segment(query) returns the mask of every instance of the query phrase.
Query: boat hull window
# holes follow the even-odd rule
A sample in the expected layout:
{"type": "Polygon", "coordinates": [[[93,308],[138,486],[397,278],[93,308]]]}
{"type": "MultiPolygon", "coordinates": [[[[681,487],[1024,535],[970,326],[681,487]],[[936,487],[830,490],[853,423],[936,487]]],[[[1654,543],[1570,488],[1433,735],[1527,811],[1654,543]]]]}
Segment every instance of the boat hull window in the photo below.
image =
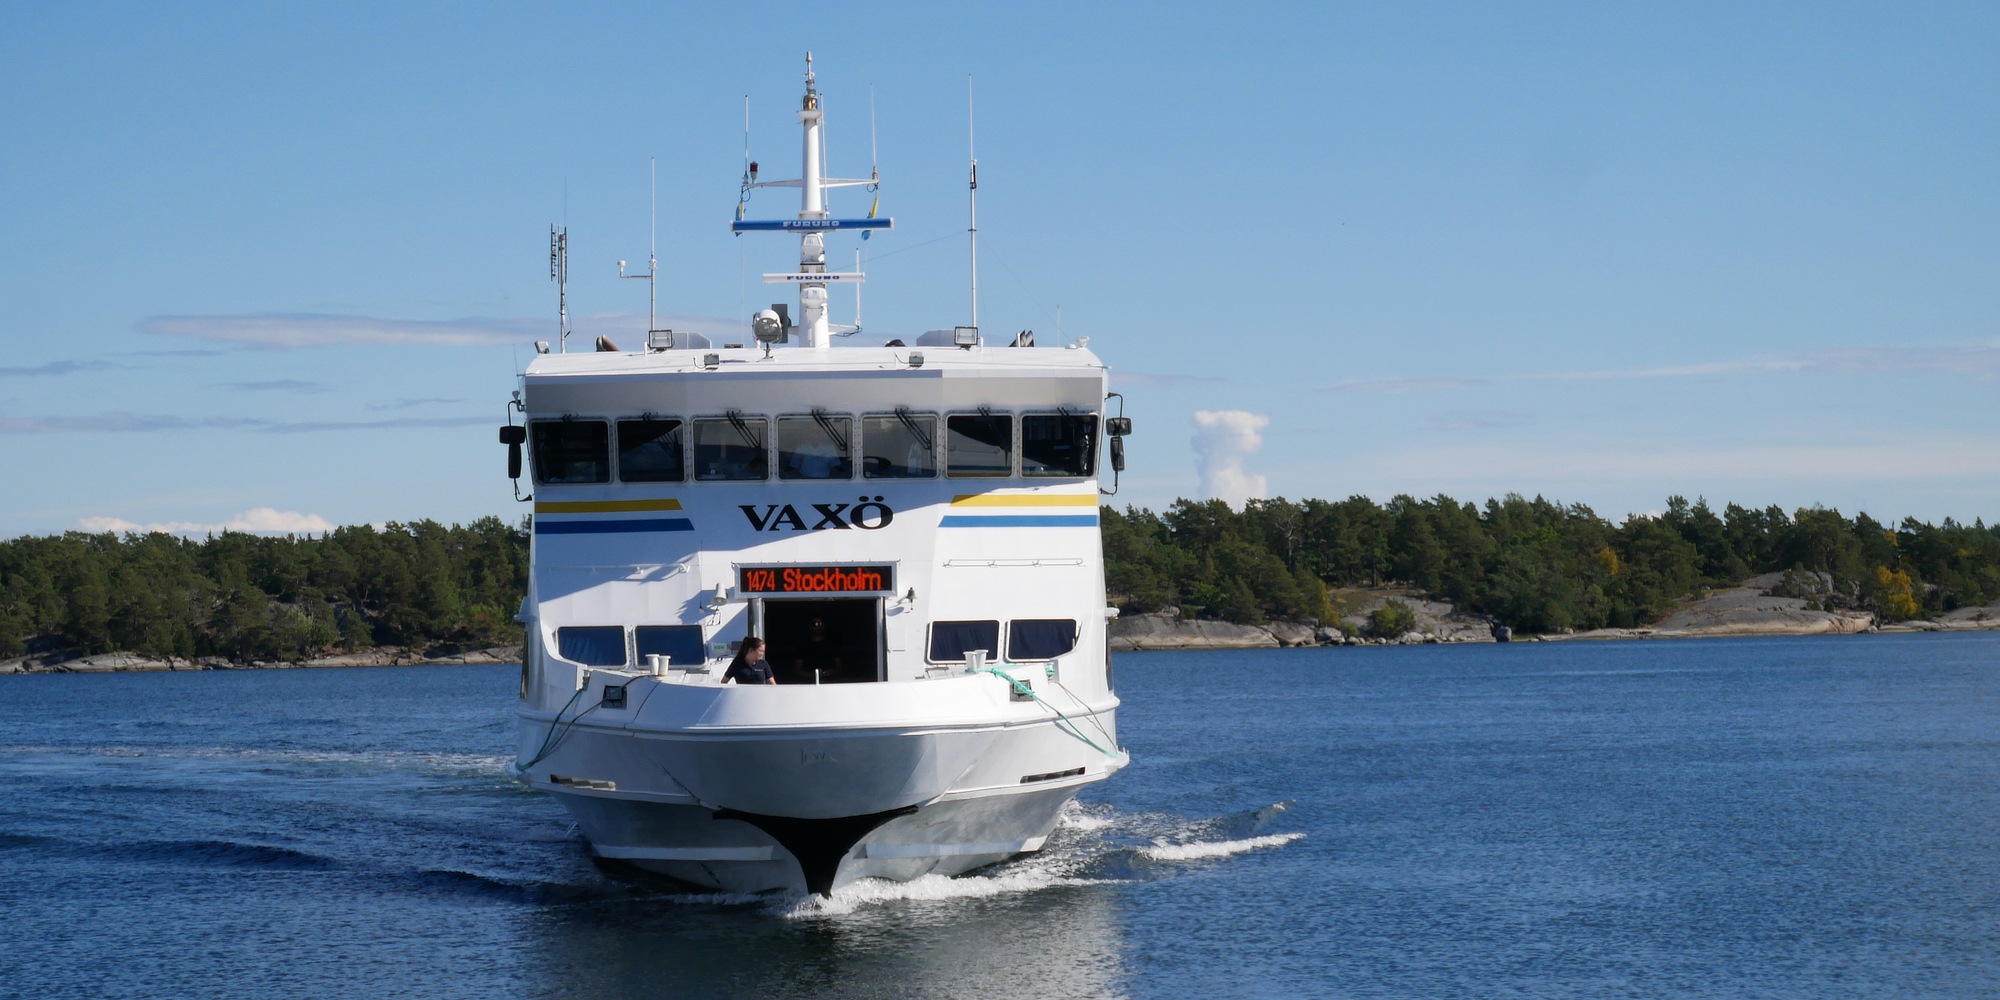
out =
{"type": "Polygon", "coordinates": [[[620,480],[626,482],[682,482],[685,477],[683,446],[682,421],[667,419],[641,419],[617,421],[618,471],[620,480]]]}
{"type": "Polygon", "coordinates": [[[624,629],[619,626],[594,626],[590,627],[566,627],[558,629],[558,651],[561,658],[589,666],[624,666],[627,662],[624,629]]]}
{"type": "Polygon", "coordinates": [[[695,478],[699,481],[747,481],[767,479],[766,422],[763,418],[696,419],[693,423],[695,478]]]}
{"type": "Polygon", "coordinates": [[[879,627],[881,615],[879,598],[814,600],[764,600],[762,626],[768,649],[767,654],[779,684],[848,683],[877,681],[881,678],[879,627]]]}
{"type": "Polygon", "coordinates": [[[1005,415],[955,415],[947,418],[948,434],[948,475],[955,477],[1004,477],[1011,473],[1012,433],[1012,417],[1005,415]]]}
{"type": "Polygon", "coordinates": [[[853,439],[850,417],[816,414],[808,417],[780,417],[778,423],[779,476],[786,480],[852,479],[851,443],[853,439]]]}
{"type": "Polygon", "coordinates": [[[643,666],[649,653],[668,656],[670,664],[676,666],[697,666],[705,661],[702,631],[700,625],[676,625],[672,626],[639,626],[635,628],[635,650],[638,663],[643,666]]]}
{"type": "Polygon", "coordinates": [[[931,416],[900,413],[892,416],[867,416],[862,419],[862,467],[864,477],[872,479],[934,478],[937,472],[935,455],[936,419],[931,416]]]}
{"type": "Polygon", "coordinates": [[[1027,415],[1022,418],[1022,472],[1024,476],[1084,477],[1093,474],[1097,440],[1097,420],[1095,415],[1062,415],[1027,415]]]}
{"type": "Polygon", "coordinates": [[[1009,623],[1007,654],[1010,661],[1045,660],[1065,655],[1075,648],[1077,622],[1072,619],[1054,619],[1050,620],[1014,620],[1009,623]]]}
{"type": "Polygon", "coordinates": [[[929,658],[931,662],[964,662],[968,650],[986,649],[989,660],[997,660],[999,649],[999,622],[994,620],[980,621],[935,621],[931,627],[929,658]]]}
{"type": "Polygon", "coordinates": [[[537,479],[544,484],[608,483],[610,479],[609,438],[606,422],[598,420],[545,420],[531,423],[534,466],[537,479]]]}

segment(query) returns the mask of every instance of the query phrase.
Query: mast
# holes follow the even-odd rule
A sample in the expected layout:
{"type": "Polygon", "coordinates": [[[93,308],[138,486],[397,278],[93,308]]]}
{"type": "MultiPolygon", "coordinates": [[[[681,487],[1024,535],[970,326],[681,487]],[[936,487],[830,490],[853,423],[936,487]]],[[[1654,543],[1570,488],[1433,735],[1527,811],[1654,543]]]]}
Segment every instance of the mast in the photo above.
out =
{"type": "Polygon", "coordinates": [[[812,54],[807,52],[805,91],[798,114],[802,128],[801,175],[796,180],[758,181],[755,162],[748,164],[732,232],[769,231],[796,232],[801,238],[797,272],[764,274],[764,283],[799,285],[800,321],[798,329],[801,347],[829,348],[834,327],[829,318],[828,284],[859,284],[865,278],[860,272],[834,273],[826,269],[825,232],[844,229],[867,231],[893,228],[893,219],[876,217],[872,208],[867,218],[836,219],[829,216],[825,191],[839,187],[864,187],[875,191],[879,178],[873,170],[867,179],[825,177],[824,125],[823,106],[812,67],[812,54]],[[802,190],[797,220],[748,220],[741,217],[751,189],[766,187],[796,187],[802,190]]]}
{"type": "MultiPolygon", "coordinates": [[[[807,52],[806,89],[799,115],[804,130],[802,156],[800,220],[818,220],[827,218],[821,168],[821,156],[823,114],[812,68],[812,54],[807,52]]],[[[830,346],[830,327],[827,315],[828,296],[825,283],[802,283],[800,289],[801,325],[806,347],[823,348],[830,346]]],[[[816,274],[825,272],[824,234],[816,230],[801,234],[800,274],[816,274]]]]}

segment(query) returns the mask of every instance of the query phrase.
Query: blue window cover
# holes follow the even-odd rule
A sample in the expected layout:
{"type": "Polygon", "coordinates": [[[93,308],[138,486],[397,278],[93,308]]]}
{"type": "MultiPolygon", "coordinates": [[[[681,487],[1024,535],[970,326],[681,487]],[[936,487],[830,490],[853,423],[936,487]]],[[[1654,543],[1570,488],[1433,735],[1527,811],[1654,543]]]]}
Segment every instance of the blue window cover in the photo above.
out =
{"type": "Polygon", "coordinates": [[[640,664],[644,665],[647,654],[658,654],[670,657],[670,665],[691,666],[702,664],[705,660],[701,627],[697,625],[677,625],[673,626],[640,626],[635,629],[635,645],[640,664]]]}
{"type": "Polygon", "coordinates": [[[999,621],[939,621],[932,624],[930,650],[930,660],[934,662],[964,662],[966,650],[982,649],[987,650],[989,662],[998,658],[999,621]]]}
{"type": "Polygon", "coordinates": [[[1078,623],[1072,619],[1050,620],[1014,620],[1009,623],[1008,656],[1009,660],[1045,660],[1066,654],[1074,648],[1078,623]]]}
{"type": "Polygon", "coordinates": [[[559,655],[564,659],[590,666],[624,666],[627,662],[623,627],[617,626],[596,627],[565,627],[558,630],[559,655]]]}

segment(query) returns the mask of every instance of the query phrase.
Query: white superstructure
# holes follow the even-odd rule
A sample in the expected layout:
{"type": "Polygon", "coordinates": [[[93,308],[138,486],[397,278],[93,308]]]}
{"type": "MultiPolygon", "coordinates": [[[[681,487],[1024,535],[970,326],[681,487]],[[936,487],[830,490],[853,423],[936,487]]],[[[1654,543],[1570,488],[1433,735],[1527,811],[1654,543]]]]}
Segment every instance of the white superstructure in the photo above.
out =
{"type": "Polygon", "coordinates": [[[758,344],[715,346],[682,334],[642,351],[540,355],[525,373],[518,401],[526,427],[503,431],[503,440],[528,443],[534,484],[532,567],[521,694],[520,780],[557,796],[599,855],[714,889],[826,891],[853,878],[954,874],[1039,848],[1080,786],[1110,776],[1128,761],[1116,742],[1098,506],[1107,369],[1083,346],[985,346],[968,327],[891,346],[832,347],[824,286],[860,276],[825,274],[825,232],[887,225],[887,221],[829,219],[823,189],[841,183],[820,177],[818,98],[810,78],[803,109],[804,161],[803,190],[798,223],[737,223],[738,229],[802,230],[800,272],[772,277],[801,287],[798,328],[764,312],[758,344]],[[721,684],[723,671],[745,635],[764,637],[779,685],[721,684]]]}

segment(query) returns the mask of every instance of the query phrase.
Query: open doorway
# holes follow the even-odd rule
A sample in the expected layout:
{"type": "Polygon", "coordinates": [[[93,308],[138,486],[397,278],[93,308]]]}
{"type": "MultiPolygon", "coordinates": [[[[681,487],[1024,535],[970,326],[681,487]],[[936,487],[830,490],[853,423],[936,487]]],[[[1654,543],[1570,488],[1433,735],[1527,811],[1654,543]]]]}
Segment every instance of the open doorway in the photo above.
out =
{"type": "Polygon", "coordinates": [[[765,600],[763,614],[767,656],[780,684],[847,683],[881,680],[879,628],[880,600],[875,598],[811,600],[765,600]]]}

